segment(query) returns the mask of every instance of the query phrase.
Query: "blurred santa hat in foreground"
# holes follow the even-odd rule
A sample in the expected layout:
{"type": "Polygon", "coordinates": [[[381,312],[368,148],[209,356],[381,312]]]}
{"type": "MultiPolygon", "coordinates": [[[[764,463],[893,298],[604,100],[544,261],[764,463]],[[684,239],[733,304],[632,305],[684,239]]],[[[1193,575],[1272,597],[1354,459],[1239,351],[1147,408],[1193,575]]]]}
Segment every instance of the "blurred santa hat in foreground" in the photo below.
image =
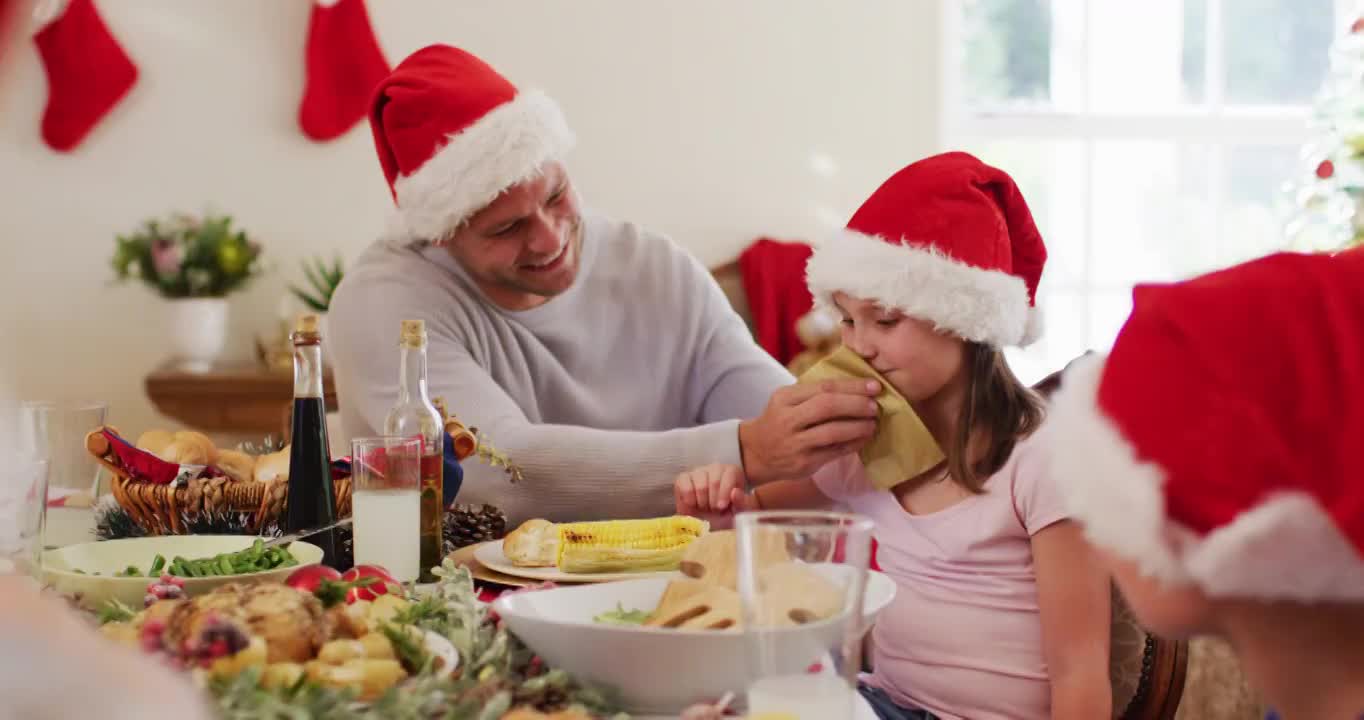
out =
{"type": "Polygon", "coordinates": [[[1144,574],[1173,584],[1194,585],[1210,597],[1311,601],[1364,601],[1364,454],[1359,451],[1364,429],[1364,248],[1332,254],[1280,253],[1182,282],[1136,287],[1132,312],[1108,355],[1084,358],[1066,373],[1050,412],[1054,443],[1052,464],[1074,514],[1093,543],[1137,565],[1144,574]]]}

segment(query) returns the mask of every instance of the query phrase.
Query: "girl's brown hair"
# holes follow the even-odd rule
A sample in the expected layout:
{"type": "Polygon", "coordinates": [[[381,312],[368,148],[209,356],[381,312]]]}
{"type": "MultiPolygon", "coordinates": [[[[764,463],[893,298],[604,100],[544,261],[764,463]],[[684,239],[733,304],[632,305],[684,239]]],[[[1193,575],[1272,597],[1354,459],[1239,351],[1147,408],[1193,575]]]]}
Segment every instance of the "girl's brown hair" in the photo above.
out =
{"type": "Polygon", "coordinates": [[[967,342],[966,347],[966,362],[968,369],[968,382],[957,432],[946,451],[948,472],[955,482],[973,493],[983,492],[984,482],[1003,467],[1020,439],[1030,435],[1041,424],[1044,414],[1043,399],[1015,376],[999,349],[976,342],[967,342]],[[973,462],[971,456],[973,439],[984,442],[984,452],[973,462]]]}

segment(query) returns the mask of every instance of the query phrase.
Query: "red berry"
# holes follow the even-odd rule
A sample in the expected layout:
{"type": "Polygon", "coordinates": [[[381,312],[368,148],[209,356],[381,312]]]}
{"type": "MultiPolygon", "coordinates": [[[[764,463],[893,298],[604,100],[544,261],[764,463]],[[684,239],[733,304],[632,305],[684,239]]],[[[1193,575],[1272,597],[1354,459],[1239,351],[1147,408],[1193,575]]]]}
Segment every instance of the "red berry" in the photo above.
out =
{"type": "Polygon", "coordinates": [[[1333,176],[1334,172],[1334,166],[1331,160],[1323,160],[1317,167],[1315,173],[1318,178],[1323,179],[1327,179],[1333,176]]]}
{"type": "Polygon", "coordinates": [[[1351,33],[1358,33],[1364,30],[1364,17],[1358,19],[1357,18],[1351,26],[1351,33]]]}
{"type": "Polygon", "coordinates": [[[229,654],[229,644],[227,639],[220,637],[212,642],[207,650],[210,657],[221,657],[229,654]]]}

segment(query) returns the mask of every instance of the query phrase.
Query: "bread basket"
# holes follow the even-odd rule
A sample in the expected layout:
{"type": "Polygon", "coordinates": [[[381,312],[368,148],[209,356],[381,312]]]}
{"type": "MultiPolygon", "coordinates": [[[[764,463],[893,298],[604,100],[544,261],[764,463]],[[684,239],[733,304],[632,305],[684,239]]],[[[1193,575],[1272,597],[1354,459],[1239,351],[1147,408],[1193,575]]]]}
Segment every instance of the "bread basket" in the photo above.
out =
{"type": "MultiPolygon", "coordinates": [[[[248,528],[254,532],[278,522],[286,507],[288,491],[287,478],[278,478],[265,481],[237,480],[215,473],[174,483],[160,483],[147,480],[126,466],[109,435],[118,436],[117,428],[102,426],[86,434],[86,449],[111,475],[110,487],[112,495],[133,520],[151,535],[186,534],[191,521],[202,516],[218,517],[237,514],[246,516],[248,528]]],[[[351,477],[334,472],[332,477],[336,517],[349,517],[351,512],[351,477]]]]}

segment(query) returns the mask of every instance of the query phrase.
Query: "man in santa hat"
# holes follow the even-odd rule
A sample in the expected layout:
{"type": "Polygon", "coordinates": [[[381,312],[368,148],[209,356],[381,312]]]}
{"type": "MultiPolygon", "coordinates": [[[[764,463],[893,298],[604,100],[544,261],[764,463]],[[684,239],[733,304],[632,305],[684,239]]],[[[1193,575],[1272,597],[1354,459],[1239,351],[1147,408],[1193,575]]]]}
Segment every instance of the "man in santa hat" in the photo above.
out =
{"type": "Polygon", "coordinates": [[[1360,455],[1364,418],[1364,248],[1332,255],[1277,254],[1184,282],[1136,287],[1132,312],[1108,356],[1080,359],[1065,375],[1051,411],[1052,468],[1089,540],[1106,554],[1124,596],[1143,623],[1158,633],[1179,637],[1208,632],[1225,637],[1237,651],[1252,682],[1287,719],[1364,718],[1364,466],[1360,455]]]}
{"type": "Polygon", "coordinates": [[[466,424],[477,427],[521,469],[523,478],[513,486],[500,471],[473,463],[466,467],[460,501],[498,504],[513,523],[532,517],[567,520],[667,515],[673,511],[671,480],[684,469],[715,461],[743,464],[751,477],[800,476],[867,441],[874,429],[874,387],[853,380],[822,388],[783,388],[793,378],[757,345],[707,270],[677,244],[648,230],[585,210],[561,160],[575,140],[556,102],[538,91],[518,89],[476,56],[438,44],[419,50],[400,64],[375,92],[370,118],[379,159],[396,204],[388,236],[365,252],[338,288],[329,311],[330,345],[344,434],[352,437],[377,433],[396,398],[399,369],[395,344],[401,319],[423,319],[429,334],[429,385],[466,424]]]}

